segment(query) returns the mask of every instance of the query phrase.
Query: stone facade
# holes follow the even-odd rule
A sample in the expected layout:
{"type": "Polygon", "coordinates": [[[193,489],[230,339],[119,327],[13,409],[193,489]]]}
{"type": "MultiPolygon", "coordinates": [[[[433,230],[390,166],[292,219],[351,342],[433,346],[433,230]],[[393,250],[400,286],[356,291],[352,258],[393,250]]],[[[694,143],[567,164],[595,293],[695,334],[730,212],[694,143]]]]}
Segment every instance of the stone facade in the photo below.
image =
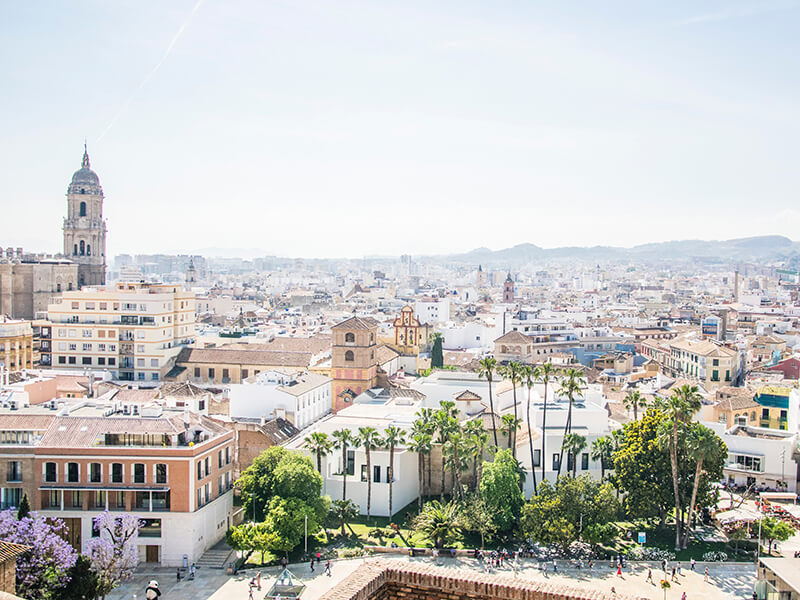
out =
{"type": "Polygon", "coordinates": [[[63,291],[78,289],[78,265],[66,259],[40,256],[24,255],[21,248],[13,252],[10,248],[4,253],[0,248],[0,313],[18,319],[34,319],[38,313],[46,312],[48,304],[63,291]]]}
{"type": "Polygon", "coordinates": [[[104,196],[97,174],[91,170],[88,153],[85,148],[81,168],[74,173],[67,192],[68,212],[63,224],[64,246],[64,254],[78,265],[78,283],[81,287],[85,285],[96,286],[104,286],[106,279],[106,223],[102,213],[104,196]]]}
{"type": "Polygon", "coordinates": [[[377,322],[370,318],[352,317],[332,327],[332,358],[330,375],[333,379],[332,390],[332,409],[334,413],[349,405],[355,396],[375,386],[377,381],[377,322]]]}
{"type": "Polygon", "coordinates": [[[322,596],[322,600],[590,600],[626,600],[630,597],[623,594],[607,595],[591,589],[584,590],[545,582],[525,581],[502,575],[490,575],[452,570],[421,563],[407,563],[399,564],[395,561],[383,561],[377,560],[365,564],[344,581],[322,596]]]}

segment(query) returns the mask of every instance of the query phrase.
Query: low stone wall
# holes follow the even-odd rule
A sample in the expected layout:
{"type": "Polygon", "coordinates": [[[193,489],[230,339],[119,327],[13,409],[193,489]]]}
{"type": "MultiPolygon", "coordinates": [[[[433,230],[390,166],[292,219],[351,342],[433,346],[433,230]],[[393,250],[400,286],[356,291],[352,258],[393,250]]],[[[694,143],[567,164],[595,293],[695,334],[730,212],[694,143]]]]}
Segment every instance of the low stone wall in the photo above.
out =
{"type": "Polygon", "coordinates": [[[620,593],[613,596],[590,590],[586,590],[545,582],[519,580],[508,576],[456,571],[449,569],[418,563],[393,564],[389,561],[376,560],[365,564],[344,581],[323,596],[322,600],[622,600],[634,600],[630,597],[620,593]]]}

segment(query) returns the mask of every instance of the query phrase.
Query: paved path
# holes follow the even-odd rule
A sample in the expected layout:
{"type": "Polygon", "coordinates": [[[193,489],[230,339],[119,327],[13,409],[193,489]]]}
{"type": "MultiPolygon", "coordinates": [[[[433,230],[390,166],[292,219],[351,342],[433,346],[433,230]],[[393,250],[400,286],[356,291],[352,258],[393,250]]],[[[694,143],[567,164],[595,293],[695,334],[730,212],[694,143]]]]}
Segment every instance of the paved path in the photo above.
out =
{"type": "MultiPolygon", "coordinates": [[[[141,600],[148,581],[154,578],[158,580],[162,591],[162,600],[248,600],[248,583],[257,571],[252,571],[236,576],[225,575],[224,571],[198,569],[196,580],[176,582],[175,571],[168,568],[138,572],[133,581],[109,594],[108,600],[131,600],[134,594],[141,600]]],[[[554,582],[610,593],[613,586],[617,592],[655,600],[664,600],[664,595],[658,584],[664,574],[657,568],[653,568],[654,585],[645,582],[649,567],[642,565],[626,568],[622,577],[616,577],[616,571],[609,568],[607,563],[596,567],[592,573],[585,569],[564,568],[562,563],[558,574],[553,574],[551,565],[546,576],[540,572],[533,561],[523,560],[516,576],[523,579],[554,582]]],[[[690,572],[686,564],[679,579],[666,594],[667,600],[679,600],[685,590],[688,600],[714,600],[751,599],[756,570],[753,565],[719,565],[710,566],[710,582],[704,582],[703,568],[698,565],[698,572],[690,572]]],[[[331,578],[318,569],[312,574],[307,564],[290,565],[290,570],[308,586],[302,600],[316,600],[333,586],[345,578],[369,558],[334,561],[331,578]]],[[[453,559],[439,559],[441,566],[459,570],[475,570],[479,567],[474,560],[465,558],[453,559]]],[[[262,591],[254,593],[254,598],[262,600],[280,569],[274,567],[262,569],[262,591]]],[[[429,557],[411,558],[404,556],[381,555],[380,560],[392,559],[402,561],[431,562],[429,557]]],[[[514,570],[507,565],[495,572],[513,576],[514,570]]]]}

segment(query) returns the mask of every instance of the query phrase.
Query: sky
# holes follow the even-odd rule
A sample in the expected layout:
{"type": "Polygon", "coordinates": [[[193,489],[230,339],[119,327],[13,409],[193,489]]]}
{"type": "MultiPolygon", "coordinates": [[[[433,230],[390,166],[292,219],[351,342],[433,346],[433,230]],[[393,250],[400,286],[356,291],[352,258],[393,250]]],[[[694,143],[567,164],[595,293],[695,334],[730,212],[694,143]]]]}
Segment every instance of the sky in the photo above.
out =
{"type": "Polygon", "coordinates": [[[109,253],[186,253],[208,248],[249,249],[280,256],[339,257],[460,252],[483,246],[498,249],[525,242],[543,246],[629,245],[673,239],[722,239],[776,233],[800,240],[800,69],[800,0],[541,2],[530,0],[299,0],[50,1],[0,2],[0,174],[4,197],[0,207],[0,245],[44,252],[61,251],[67,186],[82,157],[84,137],[105,193],[109,253]]]}

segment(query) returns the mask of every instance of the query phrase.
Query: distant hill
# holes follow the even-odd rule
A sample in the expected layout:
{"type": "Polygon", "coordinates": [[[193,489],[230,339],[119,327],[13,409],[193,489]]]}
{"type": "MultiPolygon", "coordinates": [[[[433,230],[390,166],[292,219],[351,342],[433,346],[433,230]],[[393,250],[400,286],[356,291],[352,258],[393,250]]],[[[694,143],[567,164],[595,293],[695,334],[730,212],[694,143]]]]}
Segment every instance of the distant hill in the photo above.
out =
{"type": "Polygon", "coordinates": [[[484,247],[464,253],[440,257],[448,261],[509,267],[526,263],[545,260],[614,260],[703,259],[734,260],[787,259],[800,253],[800,243],[794,242],[785,236],[760,236],[718,241],[694,240],[673,241],[644,244],[628,248],[607,246],[581,247],[570,246],[547,249],[528,243],[494,251],[484,247]]]}

